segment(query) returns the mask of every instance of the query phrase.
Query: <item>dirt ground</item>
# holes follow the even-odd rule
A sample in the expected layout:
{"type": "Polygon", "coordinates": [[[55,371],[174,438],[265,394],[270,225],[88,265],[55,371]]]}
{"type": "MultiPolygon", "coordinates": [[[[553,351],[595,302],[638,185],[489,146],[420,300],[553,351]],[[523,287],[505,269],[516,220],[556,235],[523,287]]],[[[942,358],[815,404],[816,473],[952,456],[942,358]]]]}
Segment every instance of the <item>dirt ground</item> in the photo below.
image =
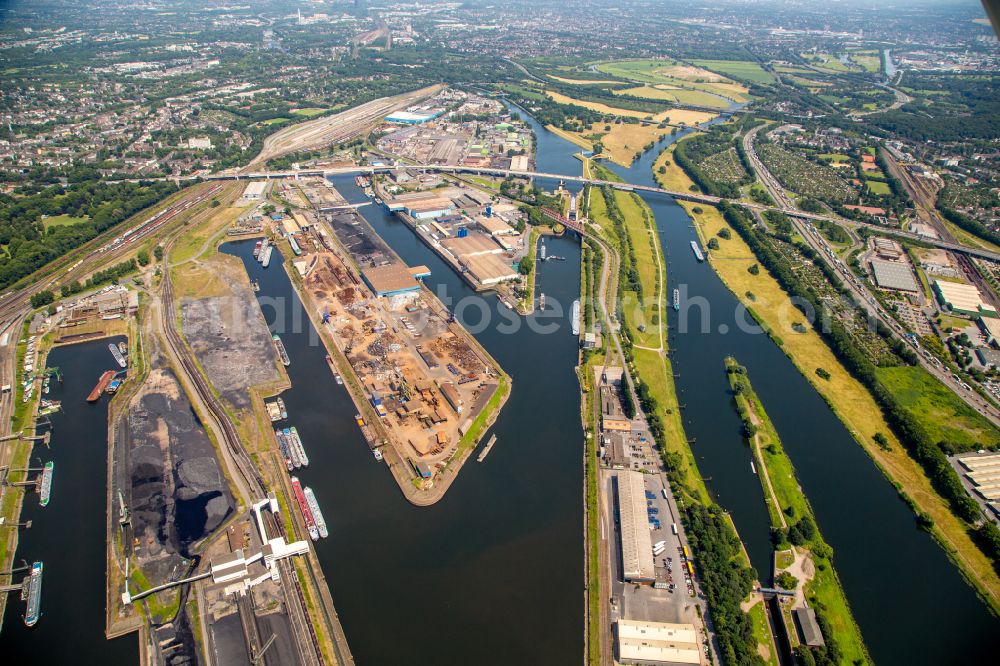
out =
{"type": "MultiPolygon", "coordinates": [[[[250,410],[251,404],[248,386],[276,382],[281,378],[277,357],[268,328],[241,265],[237,267],[220,256],[215,256],[205,263],[224,289],[224,293],[195,299],[181,294],[182,324],[184,335],[213,385],[223,398],[238,410],[250,410]]],[[[186,265],[183,270],[191,270],[186,265]]]]}

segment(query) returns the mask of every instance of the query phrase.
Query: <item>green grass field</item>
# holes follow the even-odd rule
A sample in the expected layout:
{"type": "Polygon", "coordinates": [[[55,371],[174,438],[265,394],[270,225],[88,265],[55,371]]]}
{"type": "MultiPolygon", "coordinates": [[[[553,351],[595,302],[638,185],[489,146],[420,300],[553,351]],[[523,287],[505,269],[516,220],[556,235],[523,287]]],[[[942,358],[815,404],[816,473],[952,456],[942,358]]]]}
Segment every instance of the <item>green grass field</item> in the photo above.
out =
{"type": "Polygon", "coordinates": [[[44,229],[47,230],[52,227],[71,225],[89,221],[89,217],[76,217],[66,214],[45,218],[43,221],[44,229]]]}
{"type": "Polygon", "coordinates": [[[1000,430],[996,429],[985,419],[962,401],[951,391],[923,369],[918,367],[891,367],[877,369],[878,378],[896,397],[911,414],[930,434],[934,441],[947,441],[966,449],[973,449],[981,446],[990,447],[1000,444],[1000,430]]]}
{"type": "Polygon", "coordinates": [[[877,195],[887,195],[891,194],[891,189],[888,183],[875,180],[867,180],[865,183],[869,191],[877,195]]]}
{"type": "Polygon", "coordinates": [[[694,60],[694,64],[709,70],[717,72],[736,79],[759,84],[770,84],[775,82],[773,75],[763,69],[758,63],[749,61],[703,60],[694,60]]]}
{"type": "Polygon", "coordinates": [[[292,114],[296,116],[310,118],[321,114],[327,111],[327,108],[310,107],[302,108],[292,111],[292,114]]]}

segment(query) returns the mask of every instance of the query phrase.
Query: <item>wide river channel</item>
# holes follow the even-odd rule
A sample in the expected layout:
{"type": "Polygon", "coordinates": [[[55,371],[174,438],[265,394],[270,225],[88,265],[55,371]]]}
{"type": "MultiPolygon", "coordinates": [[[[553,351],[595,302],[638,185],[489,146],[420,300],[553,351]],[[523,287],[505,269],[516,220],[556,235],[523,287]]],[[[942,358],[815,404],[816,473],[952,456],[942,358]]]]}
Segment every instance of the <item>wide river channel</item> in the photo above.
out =
{"type": "MultiPolygon", "coordinates": [[[[353,421],[355,408],[324,362],[325,354],[278,260],[265,270],[251,258],[252,242],[226,244],[224,251],[241,256],[252,279],[261,280],[259,297],[267,322],[282,336],[290,355],[292,388],[283,394],[290,419],[302,436],[312,463],[299,476],[317,492],[331,535],[316,546],[354,657],[359,664],[580,664],[583,657],[582,433],[576,377],[576,342],[569,329],[568,310],[579,289],[579,244],[572,239],[548,239],[548,251],[567,259],[540,264],[538,285],[553,310],[517,320],[490,295],[478,296],[404,225],[374,204],[359,210],[407,264],[431,267],[428,283],[514,379],[512,395],[492,430],[499,439],[483,464],[470,459],[442,501],[426,509],[412,506],[402,496],[387,468],[374,460],[353,421]]],[[[710,309],[708,330],[670,331],[670,342],[685,426],[701,471],[718,502],[731,513],[763,583],[769,582],[770,552],[767,515],[723,375],[723,358],[731,354],[748,367],[753,383],[781,435],[825,538],[835,550],[835,564],[871,654],[878,664],[991,663],[1000,644],[1000,625],[931,538],[916,528],[912,513],[816,392],[772,341],[737,327],[738,303],[708,265],[696,262],[688,244],[696,235],[685,212],[666,196],[643,195],[653,211],[667,258],[668,289],[680,288],[686,300],[701,296],[710,309]]],[[[130,663],[138,660],[135,637],[108,643],[103,638],[106,421],[104,405],[90,407],[82,400],[110,359],[105,341],[55,350],[49,360],[66,374],[63,386],[53,382],[52,398],[64,400],[65,412],[53,417],[52,449],[37,451],[35,460],[56,460],[52,503],[43,511],[29,495],[24,515],[36,523],[22,534],[18,558],[45,560],[43,617],[31,632],[21,624],[22,603],[11,594],[0,640],[2,663],[130,663]]],[[[578,175],[577,148],[529,120],[538,136],[538,170],[578,175]]],[[[652,151],[620,173],[630,183],[651,184],[652,151]]],[[[349,202],[366,200],[349,176],[332,181],[349,202]]]]}

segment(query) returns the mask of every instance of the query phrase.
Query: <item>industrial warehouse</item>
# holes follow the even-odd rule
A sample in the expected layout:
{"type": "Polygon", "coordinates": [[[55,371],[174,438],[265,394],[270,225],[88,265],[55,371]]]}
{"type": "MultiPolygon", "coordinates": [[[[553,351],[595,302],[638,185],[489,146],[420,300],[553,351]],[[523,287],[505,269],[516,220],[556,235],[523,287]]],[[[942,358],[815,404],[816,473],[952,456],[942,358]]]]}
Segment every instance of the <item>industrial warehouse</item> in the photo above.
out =
{"type": "Polygon", "coordinates": [[[617,475],[617,494],[620,522],[620,535],[622,558],[622,567],[624,580],[630,582],[653,582],[655,578],[652,543],[650,536],[650,526],[647,516],[644,475],[640,472],[623,471],[617,475]]]}
{"type": "Polygon", "coordinates": [[[681,624],[625,620],[619,620],[615,625],[616,650],[619,662],[623,664],[697,664],[701,663],[697,634],[693,624],[681,624]]]}
{"type": "Polygon", "coordinates": [[[965,454],[952,457],[951,461],[961,479],[967,493],[982,506],[986,515],[1000,524],[1000,475],[1000,453],[979,453],[965,454]]]}

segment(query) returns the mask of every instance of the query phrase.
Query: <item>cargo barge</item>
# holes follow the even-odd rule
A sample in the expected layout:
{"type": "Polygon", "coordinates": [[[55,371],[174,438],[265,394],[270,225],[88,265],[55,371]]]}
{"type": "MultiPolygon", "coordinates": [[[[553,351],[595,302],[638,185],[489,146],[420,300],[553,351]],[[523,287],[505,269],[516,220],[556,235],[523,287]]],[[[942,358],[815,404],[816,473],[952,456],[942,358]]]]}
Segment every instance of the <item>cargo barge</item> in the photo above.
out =
{"type": "Polygon", "coordinates": [[[300,466],[309,466],[309,458],[305,452],[303,444],[296,428],[293,426],[284,431],[291,451],[294,458],[298,460],[300,466]]]}
{"type": "Polygon", "coordinates": [[[268,268],[273,250],[273,246],[269,245],[262,251],[262,258],[261,263],[264,268],[268,268]]]}
{"type": "Polygon", "coordinates": [[[579,336],[580,330],[580,300],[578,299],[573,302],[571,319],[572,325],[572,332],[574,336],[579,336]]]}
{"type": "Polygon", "coordinates": [[[113,343],[110,343],[108,346],[115,360],[121,368],[126,368],[127,364],[126,360],[119,349],[119,347],[113,343]]]}
{"type": "Polygon", "coordinates": [[[305,496],[300,481],[296,476],[291,476],[291,482],[293,493],[303,518],[310,537],[313,541],[319,540],[319,532],[305,496]]]}
{"type": "Polygon", "coordinates": [[[92,403],[98,400],[116,374],[115,371],[108,370],[104,372],[100,377],[98,382],[87,398],[87,401],[92,403]]]}
{"type": "Polygon", "coordinates": [[[275,429],[274,434],[282,456],[285,461],[286,467],[290,473],[296,466],[289,447],[287,439],[282,430],[275,429]]]}
{"type": "Polygon", "coordinates": [[[24,622],[26,626],[31,627],[36,624],[40,616],[40,604],[43,573],[43,564],[39,561],[35,561],[32,567],[26,595],[27,597],[27,611],[24,618],[24,622]]]}
{"type": "Polygon", "coordinates": [[[255,255],[255,259],[259,262],[263,262],[265,252],[270,245],[267,238],[264,238],[260,241],[258,241],[258,247],[255,248],[257,251],[255,255]]]}
{"type": "Polygon", "coordinates": [[[690,243],[693,252],[696,258],[699,262],[703,262],[705,259],[704,255],[698,244],[694,239],[690,243]]]}
{"type": "Polygon", "coordinates": [[[272,334],[272,340],[279,357],[282,363],[286,367],[290,365],[290,359],[281,339],[277,334],[272,334]]]}
{"type": "Polygon", "coordinates": [[[306,486],[303,490],[308,506],[310,510],[320,538],[328,538],[328,531],[325,519],[313,492],[311,488],[306,486]]]}
{"type": "Polygon", "coordinates": [[[54,468],[54,463],[49,460],[44,466],[40,482],[40,487],[39,491],[40,495],[40,506],[44,507],[48,505],[50,499],[52,483],[52,479],[54,468]]]}

